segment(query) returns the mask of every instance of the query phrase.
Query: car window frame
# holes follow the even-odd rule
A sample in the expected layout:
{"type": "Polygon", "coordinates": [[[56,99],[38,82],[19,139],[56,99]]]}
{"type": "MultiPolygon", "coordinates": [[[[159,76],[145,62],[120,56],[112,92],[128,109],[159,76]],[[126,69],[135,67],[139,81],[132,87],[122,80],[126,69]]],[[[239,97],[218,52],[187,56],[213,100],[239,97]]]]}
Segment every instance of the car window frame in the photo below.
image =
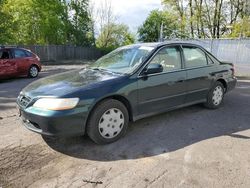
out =
{"type": "MultiPolygon", "coordinates": [[[[1,48],[0,51],[0,53],[5,50],[1,48]]],[[[2,54],[0,54],[0,61],[4,59],[1,59],[2,54]]]]}
{"type": "Polygon", "coordinates": [[[208,58],[212,61],[214,65],[219,65],[221,61],[216,58],[215,56],[210,53],[211,52],[206,51],[207,55],[208,58]]]}
{"type": "Polygon", "coordinates": [[[144,65],[143,64],[141,69],[140,69],[137,77],[139,78],[144,77],[143,73],[145,69],[150,63],[158,53],[161,50],[168,47],[177,47],[180,53],[181,65],[181,69],[175,70],[164,72],[149,74],[146,76],[149,77],[157,75],[168,74],[170,73],[184,71],[185,69],[184,65],[184,61],[182,53],[181,45],[179,44],[166,44],[168,45],[164,45],[160,47],[156,50],[154,52],[144,65]]]}
{"type": "Polygon", "coordinates": [[[199,68],[206,67],[210,66],[214,64],[214,62],[210,59],[212,58],[209,59],[213,62],[213,64],[208,64],[208,56],[206,51],[202,48],[198,46],[194,45],[190,45],[182,44],[181,46],[182,54],[184,62],[184,66],[186,70],[199,68]],[[206,65],[191,67],[187,67],[186,61],[184,53],[184,51],[183,47],[194,47],[199,49],[204,53],[206,60],[206,65]]]}
{"type": "Polygon", "coordinates": [[[206,52],[207,64],[208,65],[214,65],[216,63],[211,59],[213,58],[209,57],[209,56],[206,52]],[[209,63],[210,60],[212,63],[209,63]]]}
{"type": "Polygon", "coordinates": [[[32,52],[28,50],[22,49],[26,55],[27,58],[29,58],[33,57],[33,53],[32,52]],[[29,55],[30,53],[30,57],[29,55]]]}

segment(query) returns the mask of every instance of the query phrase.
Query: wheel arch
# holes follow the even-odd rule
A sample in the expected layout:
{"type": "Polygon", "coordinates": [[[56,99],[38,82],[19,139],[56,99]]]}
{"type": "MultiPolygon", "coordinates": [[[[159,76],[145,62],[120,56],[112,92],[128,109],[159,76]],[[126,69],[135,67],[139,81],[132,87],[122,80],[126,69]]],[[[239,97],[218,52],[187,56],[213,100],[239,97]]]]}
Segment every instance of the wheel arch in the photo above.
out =
{"type": "Polygon", "coordinates": [[[117,94],[118,95],[113,95],[107,96],[103,98],[102,98],[95,103],[91,108],[88,114],[87,120],[86,123],[88,123],[90,116],[95,108],[102,102],[105,100],[112,99],[116,100],[120,102],[125,106],[128,111],[129,117],[129,121],[133,121],[133,114],[132,107],[128,99],[125,97],[121,95],[117,94]]]}
{"type": "Polygon", "coordinates": [[[29,68],[29,69],[33,66],[37,67],[39,73],[40,71],[40,69],[38,65],[34,63],[32,63],[29,68]]]}
{"type": "Polygon", "coordinates": [[[222,84],[224,87],[225,88],[225,92],[226,92],[228,88],[227,83],[223,78],[219,78],[217,81],[221,83],[222,83],[222,84]]]}

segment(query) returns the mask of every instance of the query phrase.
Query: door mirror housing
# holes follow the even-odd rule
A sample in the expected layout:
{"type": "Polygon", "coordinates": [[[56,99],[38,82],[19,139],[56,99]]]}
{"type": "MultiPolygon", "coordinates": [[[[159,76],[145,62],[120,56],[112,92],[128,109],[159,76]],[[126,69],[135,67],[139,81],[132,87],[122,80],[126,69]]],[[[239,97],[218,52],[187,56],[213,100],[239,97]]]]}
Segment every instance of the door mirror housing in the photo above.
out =
{"type": "Polygon", "coordinates": [[[159,73],[163,72],[163,66],[160,64],[156,64],[152,63],[151,65],[150,63],[144,72],[145,75],[159,73]]]}

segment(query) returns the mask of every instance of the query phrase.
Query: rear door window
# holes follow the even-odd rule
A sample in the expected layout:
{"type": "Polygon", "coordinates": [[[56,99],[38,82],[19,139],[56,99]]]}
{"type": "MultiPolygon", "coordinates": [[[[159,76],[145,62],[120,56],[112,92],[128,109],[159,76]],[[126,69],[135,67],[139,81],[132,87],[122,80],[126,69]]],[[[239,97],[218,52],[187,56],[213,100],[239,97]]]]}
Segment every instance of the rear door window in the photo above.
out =
{"type": "Polygon", "coordinates": [[[21,58],[28,57],[24,50],[16,49],[14,51],[14,57],[17,58],[21,58]]]}
{"type": "Polygon", "coordinates": [[[185,60],[186,66],[186,68],[190,68],[197,67],[206,66],[207,64],[207,60],[206,55],[200,48],[191,46],[183,46],[183,52],[185,60]]]}

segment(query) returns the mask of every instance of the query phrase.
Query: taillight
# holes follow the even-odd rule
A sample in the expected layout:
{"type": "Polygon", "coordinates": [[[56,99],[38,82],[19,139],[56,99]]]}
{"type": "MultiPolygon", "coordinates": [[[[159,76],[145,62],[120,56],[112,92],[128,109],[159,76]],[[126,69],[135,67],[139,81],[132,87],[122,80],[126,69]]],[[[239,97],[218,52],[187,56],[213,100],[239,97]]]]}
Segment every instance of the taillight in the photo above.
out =
{"type": "Polygon", "coordinates": [[[233,63],[232,65],[232,69],[231,67],[232,72],[232,76],[235,76],[235,67],[233,63]]]}
{"type": "Polygon", "coordinates": [[[40,60],[40,59],[37,55],[36,58],[39,62],[40,60]]]}

